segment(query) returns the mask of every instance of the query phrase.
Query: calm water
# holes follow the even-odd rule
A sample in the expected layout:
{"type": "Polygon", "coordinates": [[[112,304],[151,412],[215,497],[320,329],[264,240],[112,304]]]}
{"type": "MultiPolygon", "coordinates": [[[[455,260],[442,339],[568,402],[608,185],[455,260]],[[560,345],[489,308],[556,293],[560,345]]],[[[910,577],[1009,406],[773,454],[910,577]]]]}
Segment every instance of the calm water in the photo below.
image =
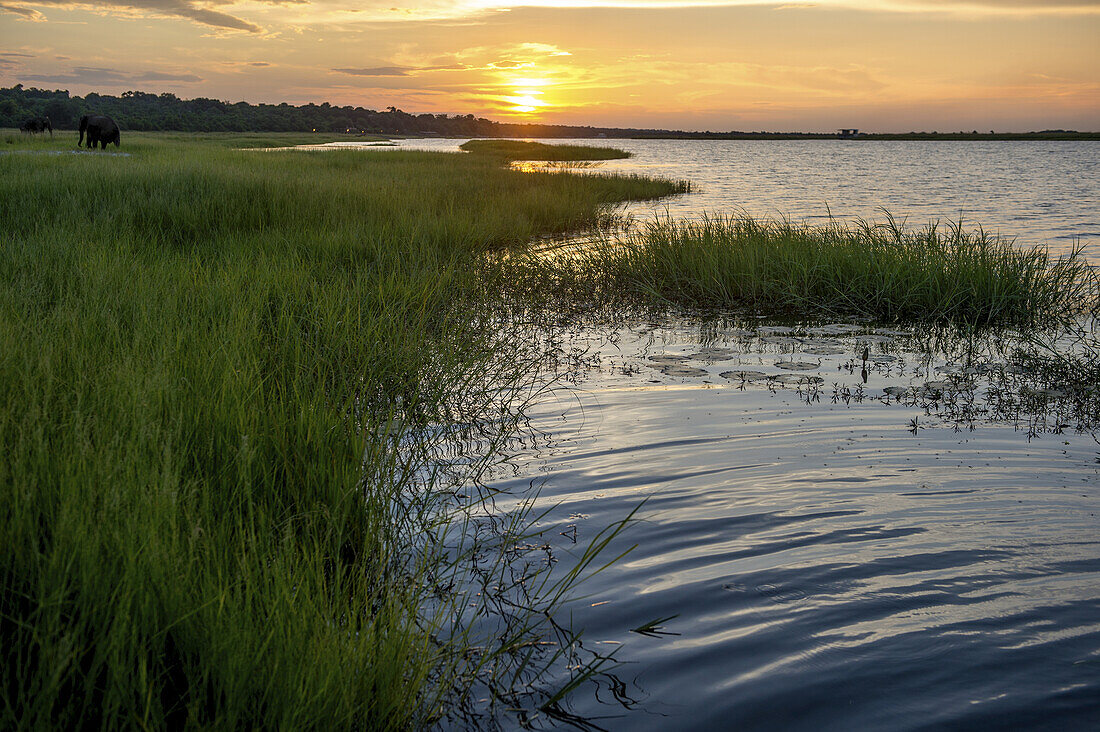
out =
{"type": "Polygon", "coordinates": [[[891,330],[834,326],[723,327],[680,321],[582,334],[573,343],[601,356],[582,380],[533,411],[533,425],[550,440],[527,458],[526,469],[494,484],[519,498],[540,485],[541,539],[556,548],[561,569],[602,529],[645,501],[637,522],[607,549],[608,557],[635,548],[584,586],[586,597],[569,608],[587,649],[625,662],[612,676],[574,692],[567,710],[614,730],[1039,728],[1089,729],[1100,723],[1100,450],[1089,431],[1079,432],[1066,399],[1030,392],[991,344],[933,346],[891,330]],[[630,631],[660,617],[663,632],[649,637],[630,631]],[[864,381],[862,349],[871,352],[864,381]]]}
{"type": "MultiPolygon", "coordinates": [[[[603,529],[646,501],[634,522],[606,551],[634,550],[582,586],[587,596],[567,608],[588,653],[614,653],[621,666],[572,692],[562,707],[578,725],[617,730],[834,729],[1100,729],[1100,446],[1074,413],[1072,396],[1039,390],[1008,364],[1011,337],[936,341],[902,330],[837,323],[711,323],[684,319],[575,330],[562,350],[586,355],[580,373],[530,411],[534,447],[514,457],[490,487],[504,491],[495,508],[506,513],[539,487],[537,545],[551,547],[557,574],[603,529]],[[660,627],[648,635],[632,631],[658,618],[660,627]]],[[[1079,238],[1100,248],[1100,142],[706,142],[606,140],[636,154],[598,169],[691,179],[699,192],[630,208],[635,216],[741,211],[806,220],[877,218],[880,206],[918,226],[935,219],[967,222],[1063,253],[1079,238]]],[[[404,146],[453,151],[461,140],[402,141],[404,146]]],[[[513,711],[485,711],[506,728],[521,726],[513,711]]],[[[554,728],[569,723],[535,712],[527,723],[554,728]]]]}

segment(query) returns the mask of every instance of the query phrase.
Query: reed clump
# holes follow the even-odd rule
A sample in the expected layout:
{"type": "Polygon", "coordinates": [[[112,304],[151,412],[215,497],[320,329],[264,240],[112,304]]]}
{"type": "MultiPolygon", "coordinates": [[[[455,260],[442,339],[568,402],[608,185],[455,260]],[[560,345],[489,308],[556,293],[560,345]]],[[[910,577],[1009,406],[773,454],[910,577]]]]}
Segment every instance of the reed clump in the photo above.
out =
{"type": "Polygon", "coordinates": [[[918,230],[905,228],[890,218],[883,224],[808,226],[747,216],[709,215],[698,221],[655,220],[631,235],[607,241],[573,257],[531,258],[526,265],[543,280],[551,276],[566,291],[596,293],[601,301],[620,299],[651,304],[713,309],[744,307],[775,314],[860,316],[887,322],[947,322],[969,325],[1028,325],[1055,321],[1066,322],[1096,300],[1096,278],[1078,252],[1056,259],[1040,248],[1023,249],[979,229],[970,232],[959,225],[930,225],[918,230]]]}
{"type": "Polygon", "coordinates": [[[474,154],[494,157],[509,161],[516,160],[547,161],[584,161],[622,159],[632,157],[631,153],[617,148],[549,144],[527,141],[495,139],[475,139],[462,144],[461,149],[474,154]]]}

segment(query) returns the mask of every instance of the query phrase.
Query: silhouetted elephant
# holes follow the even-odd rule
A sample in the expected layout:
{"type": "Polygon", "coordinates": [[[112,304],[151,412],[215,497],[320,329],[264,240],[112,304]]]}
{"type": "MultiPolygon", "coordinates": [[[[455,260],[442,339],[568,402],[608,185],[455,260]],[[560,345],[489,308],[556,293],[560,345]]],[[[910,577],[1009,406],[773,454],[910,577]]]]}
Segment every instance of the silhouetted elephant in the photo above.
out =
{"type": "Polygon", "coordinates": [[[95,148],[97,143],[101,145],[101,149],[105,149],[109,143],[114,143],[116,147],[120,146],[120,134],[118,126],[110,117],[98,115],[84,115],[80,120],[79,129],[78,148],[83,143],[85,132],[87,136],[87,148],[95,148]]]}
{"type": "Polygon", "coordinates": [[[38,117],[26,120],[21,127],[22,131],[34,134],[49,130],[51,138],[53,133],[51,122],[48,117],[38,117]]]}

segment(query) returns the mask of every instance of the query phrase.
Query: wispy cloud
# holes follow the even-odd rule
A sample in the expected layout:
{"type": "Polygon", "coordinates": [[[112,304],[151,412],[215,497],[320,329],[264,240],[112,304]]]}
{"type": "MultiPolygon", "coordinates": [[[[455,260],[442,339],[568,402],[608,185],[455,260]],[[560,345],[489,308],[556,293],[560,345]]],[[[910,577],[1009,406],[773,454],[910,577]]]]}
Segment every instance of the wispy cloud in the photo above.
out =
{"type": "Polygon", "coordinates": [[[44,21],[45,17],[42,13],[32,8],[20,5],[14,5],[7,3],[0,3],[0,12],[5,12],[23,17],[24,19],[39,22],[44,21]]]}
{"type": "Polygon", "coordinates": [[[161,81],[184,82],[192,83],[203,81],[203,78],[191,73],[180,73],[151,71],[136,73],[125,72],[113,68],[78,66],[71,71],[52,74],[28,74],[19,76],[22,80],[32,82],[42,82],[58,84],[90,84],[102,86],[125,86],[140,82],[161,81]]]}
{"type": "Polygon", "coordinates": [[[105,13],[118,10],[186,20],[223,31],[237,31],[258,34],[265,30],[255,21],[237,14],[263,15],[266,23],[287,27],[363,22],[391,22],[457,20],[481,17],[517,8],[582,9],[604,8],[657,9],[739,7],[767,7],[787,11],[799,11],[843,8],[856,11],[980,15],[1100,15],[1100,0],[815,0],[811,2],[786,2],[774,0],[418,0],[412,4],[396,7],[391,0],[260,0],[251,4],[229,0],[83,0],[6,0],[0,3],[0,13],[16,14],[26,20],[45,20],[44,9],[85,9],[105,13]],[[280,8],[274,12],[259,10],[257,5],[280,8]]]}
{"type": "Polygon", "coordinates": [[[0,10],[19,15],[32,19],[38,19],[44,15],[36,8],[49,8],[62,9],[83,8],[99,11],[108,11],[112,9],[121,9],[148,13],[159,16],[183,18],[214,28],[258,33],[262,31],[261,27],[245,19],[217,10],[213,7],[188,0],[132,0],[96,2],[89,0],[26,0],[18,4],[0,3],[0,10]]]}
{"type": "Polygon", "coordinates": [[[382,76],[408,76],[413,69],[395,66],[382,66],[384,67],[362,68],[335,68],[333,71],[349,75],[371,77],[382,76]]]}

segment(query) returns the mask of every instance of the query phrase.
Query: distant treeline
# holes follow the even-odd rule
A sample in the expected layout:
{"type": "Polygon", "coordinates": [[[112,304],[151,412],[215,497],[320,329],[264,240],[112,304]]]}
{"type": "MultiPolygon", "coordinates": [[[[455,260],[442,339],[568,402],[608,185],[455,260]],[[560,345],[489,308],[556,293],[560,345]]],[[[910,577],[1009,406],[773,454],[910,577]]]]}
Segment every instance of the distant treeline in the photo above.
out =
{"type": "MultiPolygon", "coordinates": [[[[90,112],[112,116],[123,130],[205,132],[310,132],[397,135],[434,135],[459,137],[614,138],[749,139],[827,139],[839,137],[837,133],[713,132],[688,132],[675,130],[502,123],[468,115],[410,114],[391,106],[382,111],[349,106],[269,104],[230,103],[208,98],[182,99],[170,93],[155,94],[130,90],[118,96],[91,93],[83,97],[70,95],[67,90],[43,90],[17,85],[11,88],[0,88],[0,128],[17,128],[32,117],[48,116],[55,129],[76,129],[80,116],[90,112]]],[[[915,132],[896,134],[860,134],[857,139],[1100,139],[1100,134],[1061,130],[1024,133],[980,133],[976,130],[968,132],[915,132]]]]}

